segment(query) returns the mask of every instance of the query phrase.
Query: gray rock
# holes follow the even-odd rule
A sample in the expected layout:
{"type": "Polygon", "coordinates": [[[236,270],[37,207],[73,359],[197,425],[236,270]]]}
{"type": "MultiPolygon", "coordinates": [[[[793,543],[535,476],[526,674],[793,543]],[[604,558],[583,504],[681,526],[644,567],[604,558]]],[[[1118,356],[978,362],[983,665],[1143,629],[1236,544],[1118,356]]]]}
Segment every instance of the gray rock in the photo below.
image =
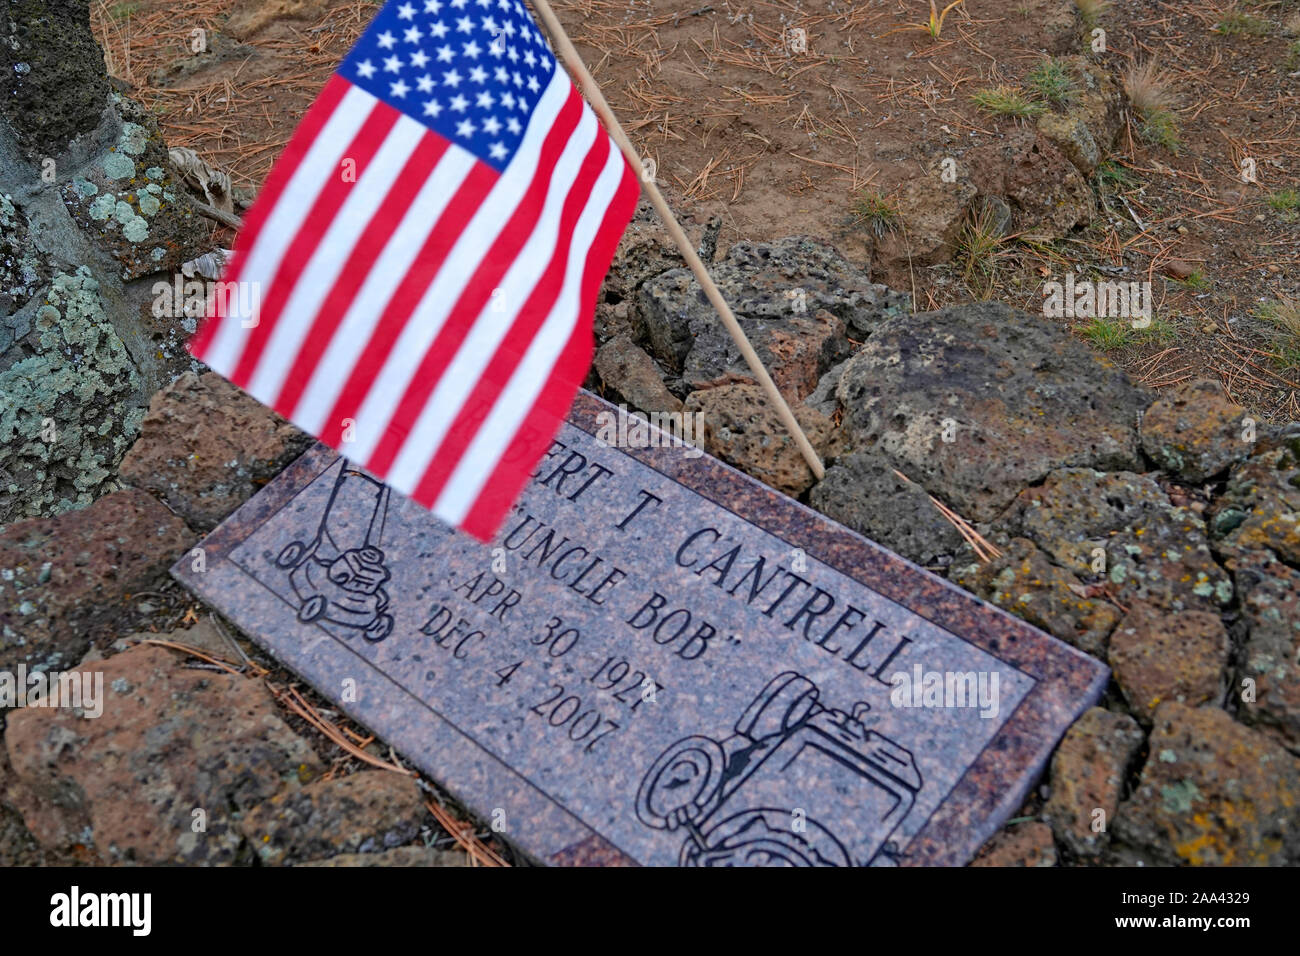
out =
{"type": "Polygon", "coordinates": [[[1247,410],[1230,401],[1219,382],[1203,380],[1190,383],[1153,403],[1142,417],[1140,430],[1143,450],[1162,469],[1191,483],[1203,482],[1224,471],[1234,463],[1246,459],[1252,449],[1243,422],[1247,410]]]}
{"type": "Polygon", "coordinates": [[[820,412],[829,418],[833,417],[840,409],[839,399],[837,391],[839,382],[848,363],[847,359],[828,370],[820,379],[816,388],[804,401],[806,405],[820,412]]]}
{"type": "Polygon", "coordinates": [[[962,544],[962,538],[950,522],[945,519],[922,489],[899,478],[887,460],[872,452],[848,454],[827,470],[825,478],[812,489],[810,501],[813,507],[835,520],[919,564],[928,565],[941,558],[949,560],[962,544]]]}
{"type": "Polygon", "coordinates": [[[1239,719],[1272,735],[1292,750],[1300,752],[1300,572],[1277,559],[1268,551],[1247,552],[1229,562],[1241,599],[1241,607],[1249,629],[1233,691],[1241,702],[1238,712],[1239,719]],[[1253,692],[1247,696],[1248,685],[1253,692]]]}
{"type": "Polygon", "coordinates": [[[621,334],[609,340],[596,351],[594,366],[603,384],[615,394],[604,396],[612,401],[621,398],[634,410],[645,412],[681,412],[682,402],[667,389],[662,373],[651,356],[637,346],[629,334],[621,334]]]}
{"type": "MultiPolygon", "coordinates": [[[[884,316],[905,313],[907,298],[871,282],[866,273],[847,262],[832,247],[805,237],[789,237],[769,243],[737,242],[710,272],[781,391],[799,398],[811,393],[824,372],[847,356],[851,348],[845,333],[867,334],[884,316]]],[[[638,298],[646,342],[665,368],[679,373],[687,390],[755,380],[693,276],[685,269],[672,269],[643,284],[638,298]]]]}
{"type": "MultiPolygon", "coordinates": [[[[760,386],[739,384],[723,386],[694,393],[687,400],[685,409],[688,414],[703,413],[703,450],[788,495],[798,497],[814,483],[815,477],[760,386]]],[[[825,417],[803,405],[792,405],[793,414],[823,461],[834,459],[840,450],[837,431],[825,417]]]]}
{"type": "Polygon", "coordinates": [[[141,383],[133,362],[105,312],[97,282],[85,267],[72,274],[57,274],[45,295],[45,303],[34,313],[31,331],[16,346],[25,356],[0,373],[0,526],[19,518],[56,514],[86,505],[113,486],[116,467],[137,434],[144,412],[138,401],[141,383]]]}
{"type": "Polygon", "coordinates": [[[1199,610],[1218,611],[1233,599],[1232,581],[1213,558],[1202,519],[1190,509],[1174,506],[1157,484],[1146,476],[1125,472],[1106,474],[1088,469],[1064,469],[1052,473],[1039,485],[1023,492],[1002,520],[1008,532],[1032,539],[1059,565],[1093,584],[1103,586],[1125,607],[1143,601],[1167,611],[1199,610]]]}
{"type": "Polygon", "coordinates": [[[1136,426],[1137,413],[1150,399],[1126,375],[1058,327],[1031,315],[1000,304],[975,304],[884,320],[845,369],[837,391],[845,412],[844,425],[856,450],[874,448],[968,520],[979,522],[993,520],[1021,490],[1062,466],[1083,465],[1111,469],[1140,468],[1136,426]]]}

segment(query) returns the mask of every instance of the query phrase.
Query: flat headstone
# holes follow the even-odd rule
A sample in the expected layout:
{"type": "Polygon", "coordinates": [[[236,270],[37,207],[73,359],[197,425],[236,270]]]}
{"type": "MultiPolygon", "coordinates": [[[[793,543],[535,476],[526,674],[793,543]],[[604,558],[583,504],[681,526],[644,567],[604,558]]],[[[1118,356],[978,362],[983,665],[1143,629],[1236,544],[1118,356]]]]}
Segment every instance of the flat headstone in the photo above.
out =
{"type": "Polygon", "coordinates": [[[350,715],[397,748],[511,841],[538,860],[556,864],[962,864],[1017,808],[1067,726],[1100,696],[1105,666],[709,457],[650,433],[664,447],[624,448],[609,442],[612,407],[583,392],[498,537],[486,546],[448,527],[321,445],[306,453],[173,568],[174,574],[350,715]]]}

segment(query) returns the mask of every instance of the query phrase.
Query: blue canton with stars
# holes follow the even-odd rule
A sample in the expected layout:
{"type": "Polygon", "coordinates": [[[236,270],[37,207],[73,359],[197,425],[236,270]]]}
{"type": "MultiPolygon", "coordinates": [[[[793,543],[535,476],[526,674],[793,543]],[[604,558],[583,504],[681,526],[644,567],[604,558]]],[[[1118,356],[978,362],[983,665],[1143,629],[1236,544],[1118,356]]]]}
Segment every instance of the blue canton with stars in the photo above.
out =
{"type": "Polygon", "coordinates": [[[389,0],[336,71],[342,77],[462,147],[501,173],[516,154],[534,108],[557,66],[546,40],[519,0],[389,0]]]}

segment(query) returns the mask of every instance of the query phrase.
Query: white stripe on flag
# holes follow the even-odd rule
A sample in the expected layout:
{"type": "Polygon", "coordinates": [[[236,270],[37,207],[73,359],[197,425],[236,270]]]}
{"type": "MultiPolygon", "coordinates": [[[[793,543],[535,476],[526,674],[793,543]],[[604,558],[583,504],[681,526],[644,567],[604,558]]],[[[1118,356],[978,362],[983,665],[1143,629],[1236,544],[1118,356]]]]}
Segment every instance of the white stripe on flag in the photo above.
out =
{"type": "Polygon", "coordinates": [[[543,210],[534,229],[500,283],[499,301],[505,306],[504,312],[494,312],[495,300],[490,300],[474,321],[474,325],[424,405],[386,479],[392,486],[411,490],[418,483],[495,352],[553,256],[558,253],[560,216],[575,181],[594,143],[599,127],[593,112],[585,109],[552,174],[543,210]]]}
{"type": "Polygon", "coordinates": [[[326,420],[348,380],[365,345],[371,338],[379,321],[398,287],[411,269],[428,236],[478,161],[469,151],[453,146],[447,149],[409,207],[370,270],[313,371],[300,399],[289,418],[310,434],[319,434],[328,424],[326,420]]]}
{"type": "MultiPolygon", "coordinates": [[[[277,271],[282,258],[326,183],[340,172],[343,154],[378,102],[376,98],[356,87],[350,87],[325,124],[298,166],[259,232],[257,241],[244,260],[237,263],[239,281],[260,283],[263,287],[259,300],[265,297],[266,287],[277,271]]],[[[236,316],[224,317],[203,358],[205,364],[227,377],[233,373],[247,344],[250,330],[242,325],[245,318],[256,324],[257,316],[236,316]]]]}
{"type": "Polygon", "coordinates": [[[541,148],[573,86],[561,70],[555,71],[533,114],[518,152],[456,241],[447,258],[406,324],[355,417],[356,441],[347,448],[349,459],[366,464],[384,435],[418,367],[468,283],[510,219],[536,175],[541,148]]]}
{"type": "Polygon", "coordinates": [[[506,387],[502,389],[490,413],[467,448],[432,510],[442,520],[457,526],[462,522],[500,462],[505,450],[532,409],[541,390],[550,379],[552,371],[578,320],[582,307],[579,297],[592,243],[624,174],[627,162],[618,148],[613,146],[583,214],[574,229],[569,251],[568,268],[561,293],[506,387]]]}
{"type": "Polygon", "coordinates": [[[427,132],[428,128],[402,114],[352,188],[298,279],[263,349],[260,361],[245,390],[262,402],[273,405],[303,342],[314,324],[323,302],[352,256],[356,244],[397,179],[407,161],[427,132]]]}

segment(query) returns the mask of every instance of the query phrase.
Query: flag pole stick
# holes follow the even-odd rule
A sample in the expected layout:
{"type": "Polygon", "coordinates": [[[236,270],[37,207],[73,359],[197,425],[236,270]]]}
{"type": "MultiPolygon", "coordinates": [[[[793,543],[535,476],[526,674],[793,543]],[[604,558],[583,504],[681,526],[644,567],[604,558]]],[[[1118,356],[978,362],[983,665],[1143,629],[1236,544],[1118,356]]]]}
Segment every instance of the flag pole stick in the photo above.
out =
{"type": "Polygon", "coordinates": [[[583,93],[624,155],[638,172],[644,192],[662,219],[669,233],[758,382],[775,408],[782,423],[789,432],[817,480],[822,480],[825,472],[823,464],[747,337],[745,333],[653,179],[647,177],[640,157],[550,6],[547,0],[531,0],[556,48],[583,93]]]}

